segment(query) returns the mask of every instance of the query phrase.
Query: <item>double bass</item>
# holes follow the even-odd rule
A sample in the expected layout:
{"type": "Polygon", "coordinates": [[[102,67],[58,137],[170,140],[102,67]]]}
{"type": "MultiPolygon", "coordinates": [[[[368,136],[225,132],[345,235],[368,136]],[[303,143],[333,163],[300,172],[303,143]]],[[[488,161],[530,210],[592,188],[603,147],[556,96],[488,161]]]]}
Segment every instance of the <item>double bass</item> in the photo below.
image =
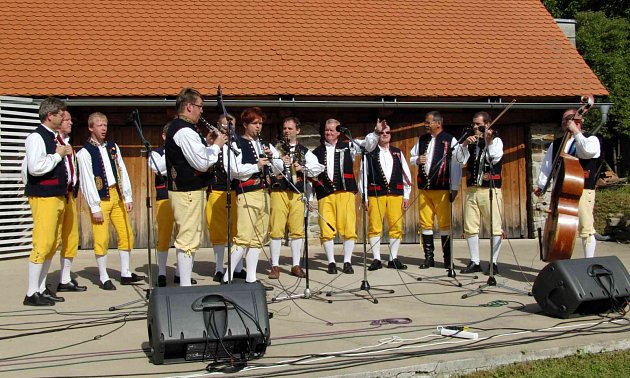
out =
{"type": "MultiPolygon", "coordinates": [[[[573,251],[576,238],[579,220],[578,215],[578,204],[584,188],[584,172],[578,158],[564,152],[572,133],[567,130],[560,144],[559,153],[554,151],[555,157],[553,161],[551,174],[548,178],[545,186],[542,190],[542,196],[548,190],[551,182],[553,182],[549,211],[542,238],[541,252],[542,260],[548,262],[565,259],[570,259],[573,251]]],[[[592,106],[594,102],[593,96],[581,96],[581,106],[573,117],[573,121],[581,121],[583,117],[592,106]]]]}

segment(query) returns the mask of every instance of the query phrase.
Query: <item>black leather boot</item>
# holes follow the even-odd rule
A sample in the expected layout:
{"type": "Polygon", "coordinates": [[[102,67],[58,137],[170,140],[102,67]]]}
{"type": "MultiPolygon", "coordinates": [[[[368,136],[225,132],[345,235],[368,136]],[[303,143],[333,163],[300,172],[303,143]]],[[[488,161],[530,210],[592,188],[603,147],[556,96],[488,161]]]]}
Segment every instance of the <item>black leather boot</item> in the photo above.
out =
{"type": "Polygon", "coordinates": [[[425,257],[425,261],[418,267],[421,269],[427,269],[435,266],[434,259],[434,246],[433,235],[426,235],[422,234],[422,244],[425,257]]]}
{"type": "Polygon", "coordinates": [[[444,265],[445,269],[450,269],[451,259],[452,255],[451,253],[450,242],[449,237],[450,239],[450,235],[441,235],[442,248],[443,252],[443,257],[444,265]]]}

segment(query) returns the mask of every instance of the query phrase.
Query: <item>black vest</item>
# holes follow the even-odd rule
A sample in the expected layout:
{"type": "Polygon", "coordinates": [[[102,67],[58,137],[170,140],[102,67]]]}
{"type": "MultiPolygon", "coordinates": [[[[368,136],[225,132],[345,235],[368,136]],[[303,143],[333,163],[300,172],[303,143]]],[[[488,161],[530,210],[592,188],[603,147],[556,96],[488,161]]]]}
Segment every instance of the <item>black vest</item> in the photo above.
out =
{"type": "MultiPolygon", "coordinates": [[[[189,128],[197,134],[195,126],[181,118],[175,118],[172,122],[167,132],[165,146],[168,186],[168,191],[194,191],[204,188],[208,185],[209,175],[207,172],[200,172],[193,168],[187,161],[181,148],[175,142],[173,138],[178,131],[184,128],[189,128]]],[[[200,140],[203,145],[207,146],[205,139],[199,135],[200,140]]]]}
{"type": "MultiPolygon", "coordinates": [[[[222,149],[218,156],[218,160],[213,167],[210,178],[208,191],[212,191],[214,190],[219,191],[228,191],[228,175],[225,170],[224,163],[224,155],[222,149]]],[[[234,190],[235,186],[237,180],[232,180],[230,187],[231,190],[234,190]]]]}
{"type": "MultiPolygon", "coordinates": [[[[107,182],[107,178],[103,160],[98,147],[92,144],[90,140],[82,146],[90,153],[92,164],[92,171],[94,175],[95,184],[100,198],[103,199],[109,198],[109,189],[110,183],[107,182]]],[[[116,182],[120,182],[118,174],[116,159],[117,151],[115,142],[108,142],[106,148],[109,163],[114,175],[116,182]]],[[[122,191],[122,186],[119,184],[119,190],[122,191]]]]}
{"type": "MultiPolygon", "coordinates": [[[[66,195],[68,192],[68,173],[66,169],[64,158],[49,172],[41,176],[34,176],[27,172],[27,182],[25,186],[25,195],[29,197],[52,197],[66,195]]],[[[42,138],[44,142],[46,150],[46,154],[55,154],[57,143],[54,134],[43,126],[39,125],[35,130],[42,138]]]]}
{"type": "MultiPolygon", "coordinates": [[[[581,165],[584,172],[584,189],[595,189],[597,180],[596,173],[597,175],[597,168],[598,158],[584,159],[579,158],[580,165],[581,165]]],[[[553,162],[558,155],[561,145],[562,141],[562,137],[561,137],[554,140],[553,145],[553,162]]],[[[576,150],[570,147],[569,151],[571,156],[576,156],[576,150]]],[[[583,133],[583,136],[587,138],[591,135],[587,133],[583,133]]],[[[575,144],[575,139],[572,143],[575,144]]]]}
{"type": "MultiPolygon", "coordinates": [[[[285,177],[280,174],[272,177],[272,184],[271,186],[272,190],[284,191],[288,190],[291,191],[295,191],[295,189],[287,183],[285,177]]],[[[292,180],[293,185],[297,188],[299,193],[304,193],[304,171],[296,172],[296,182],[293,182],[291,172],[289,167],[285,167],[283,174],[290,180],[292,180]]],[[[302,160],[300,164],[304,165],[304,158],[307,152],[308,152],[308,148],[298,143],[296,144],[293,156],[301,156],[302,160]]]]}
{"type": "MultiPolygon", "coordinates": [[[[256,172],[248,179],[244,181],[236,180],[236,187],[235,187],[237,194],[240,194],[270,187],[270,177],[263,177],[262,172],[256,172]]],[[[241,162],[245,164],[257,164],[258,160],[258,156],[254,147],[253,142],[238,135],[237,144],[241,151],[242,157],[241,162]]],[[[269,166],[268,171],[272,170],[269,166]]],[[[267,145],[264,143],[263,148],[267,145]]]]}
{"type": "MultiPolygon", "coordinates": [[[[468,147],[470,155],[467,168],[467,186],[490,187],[491,179],[493,184],[492,187],[500,189],[502,184],[502,158],[496,163],[492,165],[492,172],[490,172],[490,165],[486,159],[482,162],[481,155],[477,157],[477,144],[469,144],[468,147]]],[[[479,149],[479,155],[480,155],[485,146],[485,141],[482,137],[478,143],[479,149]]]]}
{"type": "MultiPolygon", "coordinates": [[[[327,168],[318,176],[317,180],[314,184],[316,192],[317,198],[321,199],[337,191],[344,191],[357,192],[357,185],[353,171],[353,163],[350,151],[350,147],[348,143],[344,142],[337,142],[335,147],[334,168],[333,180],[330,180],[327,174],[327,168]],[[341,171],[341,157],[342,153],[344,157],[343,162],[343,171],[341,171]]],[[[319,163],[327,167],[327,159],[326,146],[323,144],[316,148],[313,152],[318,159],[319,163]]]]}
{"type": "MultiPolygon", "coordinates": [[[[167,178],[163,176],[158,172],[158,174],[155,174],[155,180],[156,200],[163,200],[168,199],[167,178]]],[[[163,157],[165,153],[165,147],[163,146],[152,151],[157,153],[163,157]]],[[[150,161],[151,165],[154,163],[150,161]]]]}
{"type": "Polygon", "coordinates": [[[380,147],[378,147],[373,151],[367,155],[368,173],[368,181],[367,192],[368,196],[381,196],[390,194],[397,195],[403,195],[404,191],[403,174],[403,168],[401,160],[401,150],[395,147],[390,146],[388,151],[392,154],[393,162],[392,171],[389,184],[387,181],[385,173],[380,162],[380,147]]]}
{"type": "MultiPolygon", "coordinates": [[[[418,170],[417,183],[418,189],[435,190],[450,190],[450,167],[446,158],[441,158],[449,151],[452,142],[453,136],[443,131],[436,136],[434,146],[430,170],[427,176],[424,165],[419,165],[418,170]],[[438,162],[440,163],[438,167],[438,162]]],[[[432,137],[428,132],[419,138],[418,156],[426,154],[432,137]]]]}

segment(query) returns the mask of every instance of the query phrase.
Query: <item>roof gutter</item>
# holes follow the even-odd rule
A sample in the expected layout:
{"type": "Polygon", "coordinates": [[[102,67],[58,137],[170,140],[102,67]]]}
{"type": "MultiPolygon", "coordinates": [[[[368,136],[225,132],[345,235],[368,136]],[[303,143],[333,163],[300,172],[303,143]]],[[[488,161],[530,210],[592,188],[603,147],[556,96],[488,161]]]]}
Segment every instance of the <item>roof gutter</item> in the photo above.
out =
{"type": "MultiPolygon", "coordinates": [[[[292,108],[383,108],[391,109],[402,108],[437,108],[498,109],[507,107],[509,102],[495,101],[461,102],[455,101],[409,101],[385,100],[377,101],[345,100],[288,100],[279,98],[275,100],[257,100],[253,99],[247,100],[225,99],[224,103],[226,107],[251,107],[249,106],[292,108]]],[[[175,100],[166,98],[161,99],[115,98],[76,99],[67,97],[65,101],[67,105],[75,107],[84,106],[116,106],[139,107],[175,107],[175,100]]],[[[581,106],[580,102],[552,102],[548,103],[540,102],[533,103],[519,102],[512,104],[513,109],[564,109],[581,106]]],[[[594,103],[595,107],[610,109],[611,103],[594,103]]],[[[218,101],[205,99],[204,102],[206,106],[216,106],[218,101]]]]}

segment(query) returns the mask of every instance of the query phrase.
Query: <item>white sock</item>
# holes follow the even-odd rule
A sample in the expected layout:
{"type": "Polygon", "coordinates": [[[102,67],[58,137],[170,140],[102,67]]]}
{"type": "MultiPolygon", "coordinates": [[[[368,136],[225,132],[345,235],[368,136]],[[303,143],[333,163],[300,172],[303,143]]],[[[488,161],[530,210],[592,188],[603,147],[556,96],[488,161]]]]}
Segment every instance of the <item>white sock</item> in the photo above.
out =
{"type": "Polygon", "coordinates": [[[176,248],[177,254],[177,263],[179,271],[180,283],[180,287],[187,286],[191,286],[191,278],[193,263],[193,257],[194,253],[188,254],[182,250],[176,248]]]}
{"type": "Polygon", "coordinates": [[[130,253],[130,251],[124,251],[120,250],[119,252],[121,264],[121,277],[131,277],[131,273],[129,269],[130,253]]]}
{"type": "Polygon", "coordinates": [[[27,296],[31,296],[39,290],[39,280],[42,270],[43,264],[37,264],[29,261],[28,266],[28,285],[27,296]]]}
{"type": "Polygon", "coordinates": [[[223,278],[224,282],[228,282],[228,276],[231,280],[233,277],[233,275],[236,270],[238,264],[240,263],[241,267],[239,271],[242,270],[242,260],[243,256],[245,252],[244,248],[240,246],[234,246],[232,251],[230,254],[230,259],[231,271],[229,274],[225,274],[223,278]]]}
{"type": "Polygon", "coordinates": [[[343,242],[344,262],[345,263],[351,263],[351,259],[355,244],[355,240],[349,239],[351,240],[344,240],[343,242]]]}
{"type": "Polygon", "coordinates": [[[584,249],[584,257],[587,258],[591,258],[595,257],[596,241],[594,235],[590,235],[589,237],[583,238],[582,237],[582,242],[584,249]]]}
{"type": "Polygon", "coordinates": [[[246,259],[247,273],[246,282],[251,283],[256,282],[256,273],[257,267],[260,251],[258,248],[248,248],[245,258],[246,259]]]}
{"type": "Polygon", "coordinates": [[[72,263],[73,259],[71,258],[67,258],[60,255],[60,266],[61,270],[60,277],[60,283],[62,284],[66,284],[70,282],[71,280],[71,275],[70,277],[72,263]]]}
{"type": "Polygon", "coordinates": [[[158,272],[158,275],[166,276],[166,268],[168,257],[168,251],[157,251],[158,272]]]}
{"type": "Polygon", "coordinates": [[[95,255],[96,257],[97,266],[99,271],[99,278],[102,284],[103,283],[104,283],[110,279],[107,272],[107,254],[105,255],[95,255]]]}
{"type": "Polygon", "coordinates": [[[39,293],[43,293],[46,289],[46,278],[52,262],[52,259],[45,259],[43,263],[39,278],[39,293]]]}
{"type": "Polygon", "coordinates": [[[322,245],[328,260],[328,263],[335,263],[334,250],[334,241],[332,240],[326,240],[328,241],[324,241],[322,245]]]}
{"type": "Polygon", "coordinates": [[[293,266],[300,265],[300,259],[304,240],[303,238],[299,238],[297,239],[293,239],[290,241],[290,245],[292,257],[292,264],[293,266]]]}
{"type": "Polygon", "coordinates": [[[233,265],[233,272],[239,272],[243,270],[244,270],[243,257],[242,255],[241,258],[236,262],[236,266],[234,267],[233,265]]]}
{"type": "Polygon", "coordinates": [[[495,235],[493,236],[492,237],[493,253],[492,260],[493,258],[493,263],[497,264],[500,251],[502,243],[502,236],[500,235],[495,235]]]}
{"type": "Polygon", "coordinates": [[[219,273],[224,273],[224,264],[223,262],[224,260],[225,244],[215,244],[217,245],[213,245],[213,249],[215,258],[215,274],[221,272],[219,273]]]}
{"type": "Polygon", "coordinates": [[[478,235],[474,235],[467,238],[466,239],[468,246],[470,254],[470,257],[471,261],[478,265],[480,263],[479,246],[479,237],[478,235]]]}
{"type": "Polygon", "coordinates": [[[399,239],[391,239],[391,237],[389,242],[390,252],[390,261],[392,261],[397,258],[397,256],[401,240],[399,239]]]}
{"type": "Polygon", "coordinates": [[[282,239],[278,238],[273,238],[270,242],[269,246],[271,257],[271,265],[274,266],[279,266],[279,260],[281,247],[282,239]]]}
{"type": "Polygon", "coordinates": [[[377,236],[373,237],[369,237],[369,243],[372,249],[373,256],[374,260],[381,260],[380,247],[380,240],[381,238],[377,236]]]}

